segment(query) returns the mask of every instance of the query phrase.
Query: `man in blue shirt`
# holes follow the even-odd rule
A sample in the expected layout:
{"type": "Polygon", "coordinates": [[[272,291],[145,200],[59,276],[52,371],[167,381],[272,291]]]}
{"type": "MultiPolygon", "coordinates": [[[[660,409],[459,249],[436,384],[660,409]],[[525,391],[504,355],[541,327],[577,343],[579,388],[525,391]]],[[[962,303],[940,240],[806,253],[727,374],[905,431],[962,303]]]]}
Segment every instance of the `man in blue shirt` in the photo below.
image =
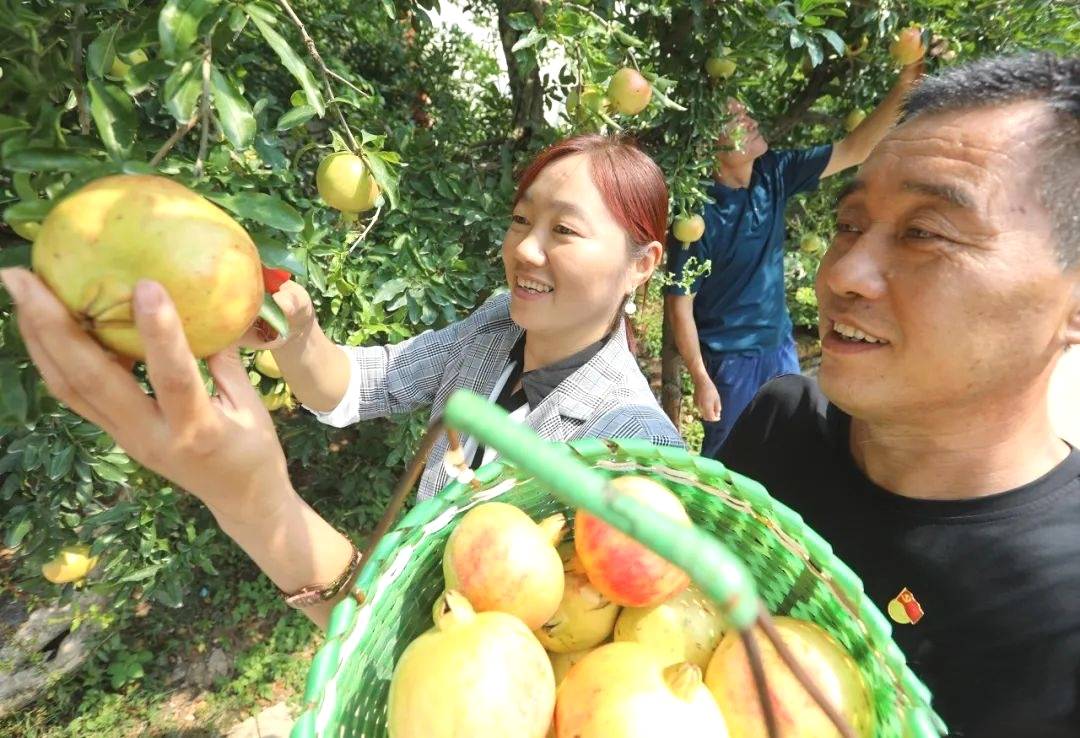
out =
{"type": "Polygon", "coordinates": [[[789,197],[816,188],[820,179],[861,164],[896,120],[903,99],[922,73],[921,60],[903,68],[893,89],[873,113],[840,142],[799,150],[771,151],[743,103],[729,101],[731,119],[720,138],[714,180],[708,192],[714,202],[704,206],[705,236],[691,244],[669,242],[668,271],[678,281],[689,258],[711,262],[711,273],[692,282],[689,292],[676,283],[667,289],[666,304],[677,347],[695,384],[695,401],[706,430],[701,453],[713,458],[739,415],[763,384],[777,375],[800,372],[784,290],[784,213],[789,197]]]}

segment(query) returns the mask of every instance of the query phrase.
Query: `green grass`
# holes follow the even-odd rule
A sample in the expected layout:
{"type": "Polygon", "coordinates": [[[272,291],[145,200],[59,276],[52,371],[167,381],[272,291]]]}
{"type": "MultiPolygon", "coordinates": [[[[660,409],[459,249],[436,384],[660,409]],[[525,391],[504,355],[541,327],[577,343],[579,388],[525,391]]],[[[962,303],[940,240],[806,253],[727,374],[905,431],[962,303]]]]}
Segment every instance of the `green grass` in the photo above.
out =
{"type": "Polygon", "coordinates": [[[43,699],[0,722],[0,735],[33,738],[125,738],[132,736],[176,736],[183,738],[218,736],[243,719],[280,700],[291,700],[295,707],[303,689],[308,664],[319,642],[319,632],[303,615],[286,607],[272,584],[237,551],[220,567],[221,576],[208,577],[201,592],[189,597],[183,608],[153,607],[130,619],[122,628],[110,634],[81,672],[53,686],[43,699]],[[208,657],[214,648],[220,648],[235,667],[228,679],[206,690],[169,681],[177,661],[189,664],[208,657]]]}

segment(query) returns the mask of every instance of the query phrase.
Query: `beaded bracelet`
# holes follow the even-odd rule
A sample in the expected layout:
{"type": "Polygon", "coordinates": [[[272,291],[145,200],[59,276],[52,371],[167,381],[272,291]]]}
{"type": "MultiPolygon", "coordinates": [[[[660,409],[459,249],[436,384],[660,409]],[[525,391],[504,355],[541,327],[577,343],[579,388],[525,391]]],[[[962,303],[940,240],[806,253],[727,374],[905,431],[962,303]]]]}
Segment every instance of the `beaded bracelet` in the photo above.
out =
{"type": "Polygon", "coordinates": [[[359,550],[350,540],[351,556],[348,566],[334,581],[327,585],[309,585],[290,594],[285,593],[285,603],[293,608],[300,609],[333,599],[354,577],[360,565],[362,557],[359,550]]]}

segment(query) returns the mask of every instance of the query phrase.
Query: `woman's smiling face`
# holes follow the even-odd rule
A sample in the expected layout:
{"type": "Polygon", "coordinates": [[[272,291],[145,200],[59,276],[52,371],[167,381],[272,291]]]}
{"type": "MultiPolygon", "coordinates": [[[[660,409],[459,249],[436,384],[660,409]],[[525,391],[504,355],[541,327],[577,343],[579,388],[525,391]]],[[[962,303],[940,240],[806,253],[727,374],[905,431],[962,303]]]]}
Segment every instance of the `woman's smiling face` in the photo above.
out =
{"type": "Polygon", "coordinates": [[[631,240],[607,207],[593,179],[588,154],[577,153],[554,160],[539,173],[514,207],[511,224],[504,238],[502,252],[507,281],[512,293],[511,318],[525,330],[545,333],[606,331],[611,325],[624,299],[640,282],[633,257],[631,240]]]}

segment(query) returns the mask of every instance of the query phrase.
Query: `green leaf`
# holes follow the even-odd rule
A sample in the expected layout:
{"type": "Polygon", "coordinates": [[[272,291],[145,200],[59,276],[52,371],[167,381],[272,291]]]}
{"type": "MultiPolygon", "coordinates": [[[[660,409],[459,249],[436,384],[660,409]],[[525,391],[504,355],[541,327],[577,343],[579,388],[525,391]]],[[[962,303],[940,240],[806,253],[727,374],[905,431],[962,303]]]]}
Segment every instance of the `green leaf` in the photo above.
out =
{"type": "Polygon", "coordinates": [[[163,54],[167,59],[175,59],[182,55],[192,44],[197,36],[200,23],[216,4],[216,0],[168,0],[160,13],[158,23],[158,33],[163,54]]]}
{"type": "Polygon", "coordinates": [[[91,79],[88,84],[91,100],[90,108],[97,130],[107,150],[116,158],[120,158],[128,154],[134,142],[138,124],[133,100],[119,86],[107,83],[98,79],[91,79]]]}
{"type": "Polygon", "coordinates": [[[101,79],[110,69],[116,56],[116,43],[119,26],[115,25],[104,31],[87,47],[86,56],[86,70],[90,79],[101,79]]]}
{"type": "Polygon", "coordinates": [[[141,581],[152,577],[162,568],[162,564],[153,564],[131,573],[119,579],[117,583],[123,583],[141,581]]]}
{"type": "Polygon", "coordinates": [[[173,69],[165,60],[155,59],[131,67],[124,79],[126,89],[132,94],[142,91],[153,81],[167,78],[173,69]]]}
{"type": "Polygon", "coordinates": [[[806,40],[806,48],[811,60],[812,65],[816,67],[822,63],[823,59],[823,54],[820,43],[816,39],[810,38],[806,40]]]}
{"type": "Polygon", "coordinates": [[[27,121],[11,116],[0,114],[0,138],[21,131],[29,130],[31,126],[27,121]]]}
{"type": "Polygon", "coordinates": [[[385,302],[402,293],[409,285],[409,280],[403,277],[399,277],[387,281],[381,286],[372,298],[372,302],[377,303],[385,302]]]}
{"type": "Polygon", "coordinates": [[[302,105],[292,109],[281,116],[276,125],[276,130],[281,131],[288,130],[304,123],[305,123],[316,115],[316,109],[309,105],[302,105]]]}
{"type": "Polygon", "coordinates": [[[31,222],[39,222],[44,219],[53,206],[53,201],[45,200],[25,200],[17,203],[6,208],[3,214],[3,220],[9,224],[31,222]]]}
{"type": "Polygon", "coordinates": [[[508,15],[507,20],[508,25],[515,30],[521,31],[528,30],[535,27],[536,23],[535,19],[531,14],[524,12],[517,12],[508,15]]]}
{"type": "Polygon", "coordinates": [[[8,246],[0,250],[0,268],[6,268],[15,266],[19,266],[27,268],[31,267],[30,244],[22,244],[14,247],[8,246]]]}
{"type": "Polygon", "coordinates": [[[230,80],[215,67],[211,71],[211,87],[214,104],[219,114],[219,119],[224,133],[232,145],[238,149],[247,148],[252,142],[256,129],[256,122],[250,106],[230,80]]]}
{"type": "Polygon", "coordinates": [[[844,54],[846,49],[845,41],[834,31],[825,27],[824,29],[819,29],[818,33],[840,54],[844,54]]]}
{"type": "Polygon", "coordinates": [[[379,156],[379,152],[366,152],[364,159],[381,190],[389,200],[392,208],[396,209],[398,202],[397,181],[385,159],[379,156]]]}
{"type": "Polygon", "coordinates": [[[257,246],[261,262],[268,267],[286,269],[299,276],[306,276],[307,271],[302,261],[283,243],[275,239],[258,234],[251,234],[257,246]]]}
{"type": "Polygon", "coordinates": [[[93,471],[95,475],[104,480],[118,483],[126,481],[127,476],[124,472],[113,465],[102,462],[93,465],[93,471]]]}
{"type": "Polygon", "coordinates": [[[188,123],[195,114],[195,110],[201,93],[201,82],[200,65],[194,61],[187,60],[175,68],[165,81],[163,92],[166,100],[166,107],[176,120],[181,123],[188,123]]]}
{"type": "Polygon", "coordinates": [[[278,333],[280,337],[288,337],[289,331],[289,325],[288,320],[281,309],[270,294],[264,294],[263,304],[258,315],[278,333]]]}
{"type": "Polygon", "coordinates": [[[396,19],[397,15],[395,6],[393,0],[381,0],[384,11],[390,20],[396,19]]]}
{"type": "Polygon", "coordinates": [[[3,166],[7,169],[15,171],[35,172],[52,171],[79,172],[96,167],[101,162],[90,157],[89,153],[82,153],[70,150],[38,148],[29,148],[16,151],[4,157],[3,166]]]}
{"type": "Polygon", "coordinates": [[[518,40],[511,49],[511,52],[516,52],[533,46],[547,39],[546,34],[537,28],[532,28],[526,35],[518,40]]]}
{"type": "Polygon", "coordinates": [[[207,195],[207,198],[239,216],[283,231],[296,233],[303,229],[303,218],[297,210],[277,196],[254,192],[242,192],[228,195],[207,195]]]}
{"type": "Polygon", "coordinates": [[[11,549],[17,549],[26,536],[32,528],[32,523],[31,518],[27,517],[22,519],[12,528],[6,533],[4,541],[5,547],[11,549]]]}
{"type": "Polygon", "coordinates": [[[25,423],[27,414],[27,398],[21,382],[20,371],[14,361],[6,360],[0,364],[0,423],[9,425],[25,423]]]}
{"type": "Polygon", "coordinates": [[[259,16],[251,13],[249,6],[248,11],[250,16],[264,37],[277,54],[286,68],[301,85],[304,90],[308,103],[322,116],[325,112],[323,98],[313,75],[306,65],[283,37],[259,16]]]}
{"type": "Polygon", "coordinates": [[[47,468],[47,474],[50,479],[55,481],[67,475],[73,464],[76,448],[74,445],[68,444],[57,453],[52,456],[47,468]]]}

